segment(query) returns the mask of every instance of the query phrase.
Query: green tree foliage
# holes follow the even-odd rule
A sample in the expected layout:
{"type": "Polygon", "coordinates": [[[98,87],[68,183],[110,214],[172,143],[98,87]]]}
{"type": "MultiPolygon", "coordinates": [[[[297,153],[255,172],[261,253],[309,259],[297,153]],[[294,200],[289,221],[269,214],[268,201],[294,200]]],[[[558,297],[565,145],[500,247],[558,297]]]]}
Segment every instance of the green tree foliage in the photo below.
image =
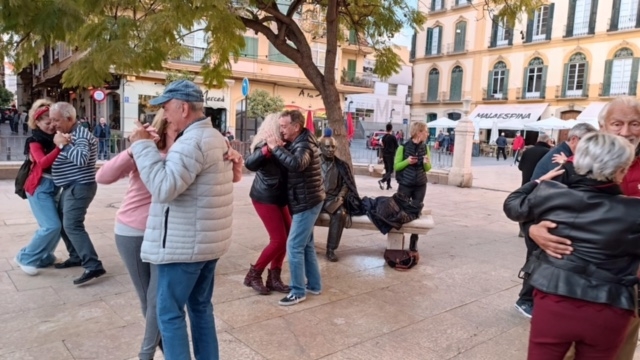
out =
{"type": "Polygon", "coordinates": [[[13,101],[14,95],[13,93],[4,87],[0,86],[0,107],[5,107],[9,106],[12,101],[13,101]]]}
{"type": "Polygon", "coordinates": [[[171,71],[166,73],[165,84],[168,84],[175,81],[180,80],[185,80],[194,81],[196,75],[192,73],[185,71],[171,71]]]}
{"type": "Polygon", "coordinates": [[[248,104],[247,115],[251,118],[264,118],[266,115],[283,111],[284,107],[284,101],[279,95],[271,96],[266,90],[256,90],[248,96],[248,104]]]}

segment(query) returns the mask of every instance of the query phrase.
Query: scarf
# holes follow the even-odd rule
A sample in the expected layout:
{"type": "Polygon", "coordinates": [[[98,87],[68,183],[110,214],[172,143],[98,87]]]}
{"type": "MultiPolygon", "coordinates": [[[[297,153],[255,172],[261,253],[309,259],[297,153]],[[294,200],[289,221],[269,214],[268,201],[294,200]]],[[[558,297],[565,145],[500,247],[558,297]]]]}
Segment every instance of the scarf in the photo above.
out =
{"type": "Polygon", "coordinates": [[[25,142],[24,155],[29,155],[30,151],[30,144],[34,142],[38,143],[43,147],[45,154],[47,154],[54,150],[56,146],[53,141],[54,135],[52,134],[48,134],[43,131],[39,129],[34,129],[31,136],[27,138],[25,142]]]}

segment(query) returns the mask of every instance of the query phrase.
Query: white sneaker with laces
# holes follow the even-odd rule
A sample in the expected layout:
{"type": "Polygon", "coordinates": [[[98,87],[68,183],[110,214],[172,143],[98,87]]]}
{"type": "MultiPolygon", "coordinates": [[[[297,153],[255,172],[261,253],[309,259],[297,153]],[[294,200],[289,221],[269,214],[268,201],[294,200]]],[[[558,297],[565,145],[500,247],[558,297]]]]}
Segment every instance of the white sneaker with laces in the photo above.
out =
{"type": "Polygon", "coordinates": [[[289,306],[294,305],[303,301],[306,300],[306,296],[304,296],[304,295],[300,297],[292,294],[290,294],[285,297],[279,301],[279,305],[284,306],[289,306]]]}
{"type": "Polygon", "coordinates": [[[26,273],[27,275],[34,276],[38,274],[38,270],[36,267],[32,266],[24,265],[19,262],[17,256],[14,259],[15,263],[20,267],[22,271],[26,273]]]}

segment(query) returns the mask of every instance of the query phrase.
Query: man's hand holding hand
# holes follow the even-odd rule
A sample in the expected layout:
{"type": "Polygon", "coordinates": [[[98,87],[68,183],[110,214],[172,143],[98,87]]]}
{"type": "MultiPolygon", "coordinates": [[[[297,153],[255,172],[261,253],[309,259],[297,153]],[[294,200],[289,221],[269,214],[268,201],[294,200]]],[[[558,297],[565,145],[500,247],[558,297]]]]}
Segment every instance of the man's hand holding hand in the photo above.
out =
{"type": "Polygon", "coordinates": [[[53,140],[55,144],[59,146],[62,145],[64,146],[65,145],[69,144],[71,139],[71,135],[69,134],[64,134],[60,132],[57,132],[55,135],[53,140]]]}
{"type": "Polygon", "coordinates": [[[135,128],[129,137],[130,142],[133,143],[139,140],[152,140],[154,139],[154,135],[152,134],[143,127],[139,126],[139,127],[135,128]]]}

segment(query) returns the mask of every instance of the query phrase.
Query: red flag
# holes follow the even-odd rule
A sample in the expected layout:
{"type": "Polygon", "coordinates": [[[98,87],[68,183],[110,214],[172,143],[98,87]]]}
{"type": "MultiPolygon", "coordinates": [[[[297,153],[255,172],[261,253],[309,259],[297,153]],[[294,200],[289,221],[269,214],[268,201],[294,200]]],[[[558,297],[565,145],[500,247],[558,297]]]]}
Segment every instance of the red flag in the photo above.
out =
{"type": "Polygon", "coordinates": [[[349,113],[351,112],[347,113],[347,136],[349,140],[353,139],[355,131],[354,126],[353,119],[351,113],[349,113]]]}
{"type": "Polygon", "coordinates": [[[312,133],[315,134],[315,128],[313,120],[313,115],[311,110],[308,110],[307,114],[306,123],[305,127],[312,133]]]}

